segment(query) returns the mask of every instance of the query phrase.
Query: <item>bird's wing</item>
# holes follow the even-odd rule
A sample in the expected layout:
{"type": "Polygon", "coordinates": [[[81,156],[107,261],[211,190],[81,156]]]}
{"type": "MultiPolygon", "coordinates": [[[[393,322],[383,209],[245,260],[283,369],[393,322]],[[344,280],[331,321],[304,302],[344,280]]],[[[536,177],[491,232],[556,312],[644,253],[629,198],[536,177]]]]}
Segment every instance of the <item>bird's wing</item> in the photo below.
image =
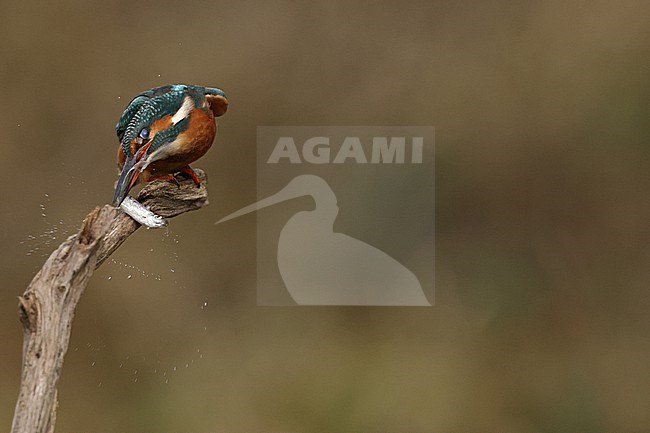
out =
{"type": "MultiPolygon", "coordinates": [[[[156,134],[146,152],[149,155],[151,155],[159,149],[164,146],[176,140],[176,139],[180,133],[186,130],[189,125],[190,119],[187,117],[177,123],[172,125],[168,128],[160,131],[156,134]]],[[[157,159],[161,158],[155,158],[148,162],[150,163],[157,159]]]]}

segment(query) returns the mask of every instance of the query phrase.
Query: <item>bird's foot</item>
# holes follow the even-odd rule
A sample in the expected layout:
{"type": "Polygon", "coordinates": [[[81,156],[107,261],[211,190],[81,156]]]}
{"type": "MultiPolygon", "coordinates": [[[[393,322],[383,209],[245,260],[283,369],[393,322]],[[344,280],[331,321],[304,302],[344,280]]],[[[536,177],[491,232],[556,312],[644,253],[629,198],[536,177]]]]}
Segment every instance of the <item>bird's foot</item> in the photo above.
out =
{"type": "Polygon", "coordinates": [[[196,186],[200,187],[201,180],[200,179],[194,170],[188,165],[181,169],[180,173],[181,173],[187,176],[191,179],[192,179],[196,186]]]}
{"type": "Polygon", "coordinates": [[[169,175],[165,175],[153,177],[149,180],[152,181],[157,180],[168,181],[175,184],[176,186],[180,187],[180,185],[178,181],[172,174],[167,174],[169,175]]]}

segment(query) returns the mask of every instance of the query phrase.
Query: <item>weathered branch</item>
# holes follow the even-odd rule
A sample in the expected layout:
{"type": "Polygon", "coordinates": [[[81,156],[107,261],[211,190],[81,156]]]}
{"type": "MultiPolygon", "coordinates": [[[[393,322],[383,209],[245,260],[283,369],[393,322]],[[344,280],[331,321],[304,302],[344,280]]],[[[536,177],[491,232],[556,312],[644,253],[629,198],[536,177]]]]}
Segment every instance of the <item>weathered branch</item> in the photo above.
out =
{"type": "MultiPolygon", "coordinates": [[[[24,332],[23,357],[21,384],[12,427],[12,433],[50,433],[54,431],[57,406],[57,384],[67,349],[76,305],[94,272],[140,225],[120,210],[108,205],[94,209],[84,220],[78,233],[68,238],[52,253],[19,300],[19,313],[24,332]]],[[[182,182],[180,188],[165,182],[151,182],[140,193],[137,199],[159,216],[173,217],[189,211],[200,209],[208,203],[205,176],[202,171],[196,170],[202,182],[198,189],[191,180],[182,182]]]]}

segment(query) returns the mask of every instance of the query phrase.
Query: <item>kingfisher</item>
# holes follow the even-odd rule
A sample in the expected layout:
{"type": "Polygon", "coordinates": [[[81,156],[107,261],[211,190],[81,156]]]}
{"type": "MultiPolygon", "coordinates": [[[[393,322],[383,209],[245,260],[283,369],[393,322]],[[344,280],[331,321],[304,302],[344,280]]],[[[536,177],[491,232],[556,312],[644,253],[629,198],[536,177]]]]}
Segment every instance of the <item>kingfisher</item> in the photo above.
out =
{"type": "Polygon", "coordinates": [[[154,88],[140,93],[128,104],[116,126],[116,132],[120,143],[117,152],[117,161],[120,174],[116,186],[112,205],[119,207],[135,183],[156,180],[167,180],[178,185],[175,174],[184,173],[199,186],[201,181],[189,165],[205,154],[212,145],[216,132],[215,118],[223,115],[227,111],[228,101],[224,92],[217,88],[180,84],[154,88]]]}

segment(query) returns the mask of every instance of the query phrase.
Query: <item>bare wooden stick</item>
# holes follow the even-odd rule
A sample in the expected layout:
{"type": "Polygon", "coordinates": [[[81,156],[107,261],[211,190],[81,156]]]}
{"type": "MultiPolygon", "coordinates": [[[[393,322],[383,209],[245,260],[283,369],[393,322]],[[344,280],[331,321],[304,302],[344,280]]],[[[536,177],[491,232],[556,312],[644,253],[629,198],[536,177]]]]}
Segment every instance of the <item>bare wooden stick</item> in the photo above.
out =
{"type": "MultiPolygon", "coordinates": [[[[19,315],[23,326],[24,336],[21,384],[12,427],[12,433],[50,433],[54,431],[57,407],[57,385],[68,345],[75,308],[93,273],[140,225],[121,211],[109,205],[94,209],[84,220],[78,233],[71,236],[54,251],[19,299],[19,315]]],[[[173,217],[189,211],[200,209],[208,203],[205,172],[195,170],[203,182],[198,189],[191,180],[182,182],[180,188],[165,182],[151,182],[139,193],[138,200],[162,217],[173,217]]]]}

